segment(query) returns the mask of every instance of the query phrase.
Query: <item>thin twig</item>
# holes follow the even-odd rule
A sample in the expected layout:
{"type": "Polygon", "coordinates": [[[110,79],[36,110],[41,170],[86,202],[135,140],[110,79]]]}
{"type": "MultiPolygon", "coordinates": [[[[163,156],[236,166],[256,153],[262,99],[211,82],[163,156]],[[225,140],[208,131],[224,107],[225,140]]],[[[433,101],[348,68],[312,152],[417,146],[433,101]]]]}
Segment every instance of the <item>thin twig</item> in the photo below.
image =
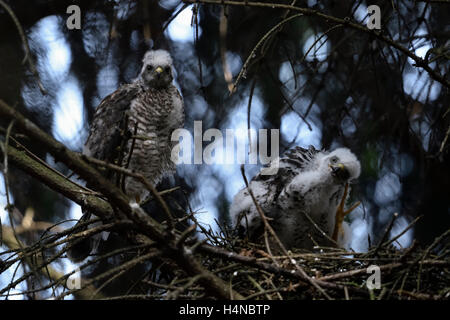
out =
{"type": "MultiPolygon", "coordinates": [[[[226,0],[183,0],[184,3],[197,3],[219,5],[242,6],[257,7],[275,9],[286,9],[302,13],[303,15],[310,16],[314,16],[324,20],[329,23],[342,24],[347,28],[351,28],[356,30],[373,36],[401,52],[415,62],[415,66],[424,69],[430,76],[430,77],[439,82],[446,87],[450,89],[450,81],[448,80],[437,71],[432,69],[426,61],[398,43],[386,36],[378,30],[370,30],[364,25],[353,22],[348,18],[340,18],[325,14],[319,11],[307,8],[292,6],[287,4],[264,2],[245,2],[226,0]]],[[[255,50],[253,50],[252,53],[247,60],[250,60],[255,50]]],[[[261,45],[265,39],[260,39],[261,45]]],[[[235,81],[235,88],[236,86],[238,81],[235,81]]],[[[249,63],[246,61],[245,66],[249,63]]],[[[264,37],[267,38],[268,34],[264,37]]]]}

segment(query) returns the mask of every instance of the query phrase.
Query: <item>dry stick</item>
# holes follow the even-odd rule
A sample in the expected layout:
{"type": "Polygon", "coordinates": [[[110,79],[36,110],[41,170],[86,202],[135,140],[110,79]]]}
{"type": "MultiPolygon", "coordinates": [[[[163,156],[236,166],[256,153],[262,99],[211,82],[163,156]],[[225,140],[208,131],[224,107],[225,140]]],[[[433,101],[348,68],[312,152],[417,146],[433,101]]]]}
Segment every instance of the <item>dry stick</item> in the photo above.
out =
{"type": "MultiPolygon", "coordinates": [[[[19,257],[8,262],[9,266],[16,261],[33,256],[43,249],[48,249],[68,241],[68,239],[47,245],[42,246],[42,243],[48,242],[51,238],[53,241],[59,237],[62,237],[72,230],[75,230],[76,227],[69,229],[56,235],[51,235],[38,241],[36,244],[26,248],[23,250],[19,251],[19,257]]],[[[47,262],[49,263],[45,263],[38,267],[39,271],[43,267],[47,267],[51,261],[47,262]]],[[[34,168],[42,164],[31,164],[28,166],[34,168]]],[[[12,146],[8,150],[9,155],[11,156],[12,146]]],[[[61,176],[59,175],[56,177],[61,178],[61,176]]],[[[27,279],[23,278],[22,281],[27,279]]],[[[90,221],[86,224],[91,223],[90,221]]],[[[104,228],[108,226],[103,226],[104,228]]],[[[91,230],[95,231],[96,229],[91,230]]],[[[26,274],[29,275],[30,273],[26,274]]],[[[53,170],[52,173],[53,175],[53,170]]]]}
{"type": "Polygon", "coordinates": [[[4,184],[7,203],[6,207],[9,215],[10,224],[14,231],[14,235],[19,244],[21,243],[18,239],[14,229],[14,225],[13,223],[11,211],[12,207],[10,202],[9,191],[8,167],[8,150],[10,134],[15,121],[13,119],[8,126],[6,133],[5,141],[4,144],[0,143],[1,150],[3,151],[4,155],[3,168],[4,184]]]}
{"type": "Polygon", "coordinates": [[[288,5],[286,4],[262,2],[245,2],[225,0],[183,0],[184,3],[197,3],[223,5],[242,6],[284,9],[288,9],[293,11],[300,12],[305,15],[318,17],[328,22],[332,22],[338,24],[342,24],[347,27],[372,35],[382,41],[400,51],[410,58],[414,60],[415,66],[420,67],[427,71],[432,78],[450,89],[450,82],[436,71],[431,68],[427,62],[393,40],[385,36],[379,30],[371,30],[364,26],[354,22],[351,22],[349,18],[345,18],[343,19],[328,15],[316,10],[288,5]]]}
{"type": "Polygon", "coordinates": [[[301,275],[302,275],[303,279],[310,283],[314,287],[328,299],[330,300],[332,299],[319,285],[313,278],[309,277],[306,273],[295,261],[288,252],[268,222],[266,217],[264,213],[258,203],[250,187],[247,179],[245,174],[244,165],[241,165],[241,173],[243,177],[246,186],[249,193],[264,224],[265,228],[273,237],[277,243],[280,248],[286,256],[288,256],[290,261],[301,275]]]}
{"type": "MultiPolygon", "coordinates": [[[[405,279],[414,265],[419,264],[419,268],[417,276],[417,291],[419,291],[420,285],[420,281],[422,269],[422,267],[424,260],[428,255],[432,249],[440,243],[443,239],[449,235],[450,235],[450,229],[448,229],[448,230],[438,237],[436,237],[432,244],[425,250],[423,254],[414,260],[409,266],[405,273],[405,275],[403,283],[407,280],[405,279]]],[[[401,289],[403,288],[403,284],[402,285],[401,289]]]]}
{"type": "MultiPolygon", "coordinates": [[[[106,254],[89,261],[80,266],[76,269],[66,274],[60,276],[48,285],[39,289],[44,290],[49,289],[53,285],[62,283],[63,286],[66,286],[66,282],[63,282],[64,280],[67,281],[68,278],[79,270],[82,270],[100,261],[119,254],[124,253],[130,250],[150,247],[151,245],[146,244],[142,245],[133,246],[117,249],[106,254]]],[[[85,285],[82,291],[81,289],[81,294],[77,292],[74,292],[75,295],[79,295],[83,298],[90,298],[90,292],[93,292],[95,288],[91,285],[85,285]]],[[[100,298],[102,297],[100,294],[100,298]]]]}
{"type": "Polygon", "coordinates": [[[402,236],[418,222],[423,216],[422,214],[421,216],[419,216],[415,219],[401,232],[396,236],[386,242],[382,244],[382,247],[385,247],[389,245],[400,238],[402,236]]]}
{"type": "MultiPolygon", "coordinates": [[[[27,232],[39,230],[47,230],[55,226],[48,223],[42,222],[32,222],[31,226],[20,226],[18,229],[14,228],[15,233],[19,234],[23,232],[27,232]]],[[[18,247],[20,242],[17,238],[11,237],[6,236],[5,239],[6,239],[5,243],[9,248],[18,247]]],[[[45,275],[48,279],[52,279],[52,277],[56,272],[52,267],[49,271],[49,265],[45,266],[45,271],[46,271],[45,275]]],[[[10,227],[2,226],[0,222],[0,235],[2,236],[3,233],[7,235],[13,233],[10,227]],[[3,228],[5,228],[6,232],[3,232],[3,228]]],[[[22,255],[22,257],[16,260],[22,260],[22,258],[28,261],[28,260],[32,261],[32,259],[28,259],[32,256],[28,255],[29,256],[22,255]]],[[[8,265],[5,265],[4,270],[7,270],[14,263],[8,260],[8,265]]],[[[24,251],[22,247],[19,252],[24,251]]],[[[35,290],[36,293],[41,290],[35,290]]],[[[54,290],[53,286],[52,288],[53,292],[54,290]]],[[[44,254],[41,252],[42,256],[44,254]]],[[[0,270],[0,275],[2,272],[0,270]]],[[[33,266],[34,268],[34,263],[33,266]]],[[[41,271],[43,274],[42,270],[41,271]]],[[[9,291],[8,294],[9,296],[9,291]]]]}
{"type": "MultiPolygon", "coordinates": [[[[281,275],[285,277],[301,281],[305,286],[310,284],[304,282],[307,280],[303,274],[297,270],[290,270],[285,268],[279,267],[269,263],[258,261],[257,257],[251,257],[240,255],[234,252],[229,251],[216,246],[212,246],[207,244],[203,244],[203,245],[199,247],[199,251],[209,255],[220,257],[224,259],[231,260],[238,262],[244,265],[246,265],[269,272],[274,274],[281,275]]],[[[344,286],[339,284],[331,283],[317,279],[315,280],[320,286],[335,290],[343,290],[344,286]]],[[[362,294],[367,294],[367,291],[351,287],[351,291],[358,292],[362,294]]]]}
{"type": "MultiPolygon", "coordinates": [[[[23,261],[20,261],[17,265],[12,276],[11,280],[13,280],[16,276],[17,272],[19,269],[19,268],[23,263],[23,261]]],[[[10,291],[12,288],[13,287],[9,288],[6,295],[5,300],[7,300],[10,294],[10,291]]]]}
{"type": "MultiPolygon", "coordinates": [[[[250,118],[251,104],[254,90],[256,83],[256,77],[254,77],[251,87],[250,92],[248,106],[247,122],[248,132],[249,146],[249,150],[251,150],[252,146],[250,128],[250,118]]],[[[291,10],[285,10],[287,11],[283,14],[282,19],[286,18],[290,11],[291,10]]],[[[293,68],[292,62],[291,64],[293,73],[294,73],[294,79],[297,86],[297,80],[295,77],[295,71],[293,68]]],[[[297,0],[293,0],[291,3],[292,7],[293,6],[295,5],[297,0]]],[[[271,38],[273,39],[278,31],[282,31],[280,27],[274,34],[274,37],[271,38]]],[[[305,120],[307,119],[302,118],[309,127],[310,127],[309,123],[305,120]]],[[[255,74],[257,74],[259,68],[259,64],[258,67],[256,71],[255,70],[255,74]]]]}
{"type": "MultiPolygon", "coordinates": [[[[38,271],[45,275],[43,270],[40,268],[36,268],[36,263],[33,263],[33,259],[30,257],[25,257],[23,256],[16,260],[19,262],[14,272],[10,282],[6,289],[2,290],[0,294],[7,291],[6,297],[10,295],[10,290],[16,286],[11,283],[17,283],[18,280],[14,280],[17,271],[21,264],[29,266],[31,270],[26,274],[29,276],[33,275],[38,278],[40,283],[41,279],[37,277],[38,271]]],[[[1,227],[4,228],[3,236],[4,238],[4,245],[10,248],[15,249],[19,249],[23,248],[23,243],[15,237],[14,228],[3,226],[1,227]]],[[[14,263],[7,262],[2,269],[2,272],[10,268],[14,263]]],[[[56,274],[56,271],[50,270],[51,274],[56,274]]],[[[21,282],[28,279],[28,277],[26,278],[20,277],[24,279],[21,282]]],[[[26,271],[24,267],[24,272],[26,271]]]]}
{"type": "MultiPolygon", "coordinates": [[[[83,237],[89,237],[104,230],[109,230],[113,223],[108,225],[104,225],[93,228],[73,235],[70,239],[76,238],[77,239],[83,237]]],[[[27,279],[30,275],[35,272],[31,271],[24,274],[22,277],[11,283],[3,289],[0,289],[0,294],[14,287],[18,284],[27,279]]],[[[44,261],[36,267],[36,270],[40,270],[48,265],[57,259],[65,253],[64,249],[50,258],[44,261]]],[[[69,241],[69,238],[64,240],[60,241],[53,244],[55,246],[69,241]]],[[[70,273],[65,275],[60,279],[68,278],[72,274],[76,272],[74,271],[70,273]]],[[[82,269],[84,265],[79,268],[82,269]]]]}
{"type": "MultiPolygon", "coordinates": [[[[267,300],[272,300],[270,296],[267,293],[255,279],[248,274],[247,277],[248,279],[254,286],[256,288],[260,291],[256,293],[257,295],[257,296],[265,294],[267,300]]],[[[246,297],[246,300],[252,299],[254,296],[255,295],[251,295],[246,297]]]]}
{"type": "MultiPolygon", "coordinates": [[[[3,172],[5,189],[7,203],[8,213],[10,209],[9,203],[10,203],[9,197],[8,184],[8,156],[7,151],[9,143],[8,142],[14,122],[15,121],[11,121],[6,131],[5,144],[0,144],[0,147],[4,154],[3,168],[3,172]]],[[[3,239],[1,224],[1,217],[0,219],[0,246],[2,245],[3,239]]],[[[18,241],[16,234],[14,230],[14,235],[17,241],[18,241]]],[[[9,215],[10,219],[10,223],[12,222],[10,213],[9,215]]],[[[13,224],[10,225],[13,226],[13,224]]]]}
{"type": "Polygon", "coordinates": [[[226,41],[228,21],[225,5],[221,9],[220,20],[219,24],[220,44],[220,53],[224,78],[228,88],[229,92],[232,93],[233,87],[232,79],[232,75],[228,61],[226,55],[226,41]]]}
{"type": "Polygon", "coordinates": [[[320,234],[326,238],[338,247],[339,247],[338,243],[319,227],[314,221],[305,211],[301,210],[300,211],[309,221],[314,227],[315,228],[320,232],[320,234]]]}
{"type": "MultiPolygon", "coordinates": [[[[24,248],[24,250],[19,251],[19,257],[10,261],[9,262],[10,265],[18,260],[27,259],[33,255],[37,253],[37,251],[35,250],[27,250],[31,248],[29,246],[28,248],[24,248]],[[26,254],[27,251],[31,251],[27,253],[26,254]]],[[[68,240],[63,240],[65,241],[60,241],[49,246],[48,245],[38,248],[37,247],[38,251],[45,248],[49,248],[58,245],[67,241],[68,240]]],[[[13,285],[14,285],[25,280],[33,272],[29,272],[20,279],[17,280],[13,285]]],[[[36,267],[39,271],[42,268],[47,267],[50,262],[51,264],[51,261],[45,262],[41,265],[36,267]]],[[[16,247],[20,242],[16,240],[16,247]]],[[[14,246],[13,244],[8,244],[9,247],[11,245],[14,246]]],[[[60,235],[64,237],[64,234],[60,235]]],[[[2,227],[5,228],[5,226],[2,227]]]]}
{"type": "Polygon", "coordinates": [[[118,273],[114,275],[97,288],[89,297],[89,300],[91,300],[97,296],[103,288],[104,288],[113,281],[122,275],[128,270],[126,269],[119,271],[118,273]]]}
{"type": "MultiPolygon", "coordinates": [[[[418,260],[423,262],[424,260],[433,249],[434,248],[445,238],[450,235],[450,229],[448,229],[448,230],[434,240],[432,244],[427,248],[423,254],[418,260]]],[[[420,282],[420,278],[422,270],[422,263],[419,267],[419,269],[417,279],[417,289],[419,292],[420,282]]]]}
{"type": "MultiPolygon", "coordinates": [[[[309,53],[315,46],[319,41],[329,33],[335,29],[340,28],[338,27],[343,27],[343,24],[339,24],[330,28],[324,32],[321,36],[316,39],[303,56],[299,64],[302,64],[303,62],[306,58],[309,53]]],[[[320,49],[326,41],[323,43],[322,43],[318,49],[320,49]]]]}
{"type": "MultiPolygon", "coordinates": [[[[116,272],[120,272],[124,270],[128,270],[138,264],[147,261],[152,258],[159,255],[161,253],[157,252],[151,252],[136,258],[118,266],[111,269],[93,278],[86,281],[85,286],[88,286],[92,284],[96,281],[98,281],[110,276],[114,275],[116,272]]],[[[56,299],[59,300],[63,298],[68,295],[72,294],[83,289],[71,289],[59,295],[56,299]]]]}
{"type": "Polygon", "coordinates": [[[101,195],[86,187],[81,185],[70,179],[66,176],[57,170],[52,167],[46,162],[44,161],[32,152],[17,140],[13,137],[11,136],[10,138],[17,146],[20,150],[24,150],[29,156],[47,168],[56,174],[57,174],[73,184],[79,188],[82,189],[86,190],[87,193],[94,195],[101,195]]]}
{"type": "MultiPolygon", "coordinates": [[[[128,295],[123,295],[105,298],[101,299],[102,300],[110,301],[121,300],[161,300],[165,297],[159,294],[150,295],[140,294],[126,294],[128,295]]],[[[185,296],[181,296],[180,298],[188,299],[193,297],[185,296]]]]}
{"type": "MultiPolygon", "coordinates": [[[[351,270],[349,271],[332,274],[318,278],[318,280],[326,281],[347,278],[352,277],[356,275],[367,274],[367,268],[363,268],[359,269],[351,270]]],[[[414,265],[416,262],[404,262],[406,263],[398,262],[388,264],[379,266],[381,270],[390,270],[405,266],[405,265],[414,265]]],[[[446,261],[425,260],[420,263],[420,265],[439,265],[446,266],[450,265],[450,262],[446,261]]]]}
{"type": "MultiPolygon", "coordinates": [[[[191,28],[195,25],[194,40],[194,48],[196,48],[198,43],[199,33],[198,11],[198,5],[194,4],[192,11],[191,28]]],[[[202,90],[204,95],[206,95],[204,90],[205,88],[203,78],[202,64],[201,62],[200,55],[198,55],[197,59],[199,74],[200,85],[200,89],[202,90]]]]}
{"type": "Polygon", "coordinates": [[[187,290],[192,286],[198,281],[202,278],[203,275],[197,275],[190,278],[184,286],[178,287],[174,290],[172,292],[168,292],[167,297],[166,295],[167,300],[177,300],[178,298],[181,294],[182,293],[187,290]]]}
{"type": "MultiPolygon", "coordinates": [[[[16,119],[12,119],[6,130],[5,142],[0,144],[1,149],[4,154],[4,165],[3,172],[7,204],[6,209],[8,212],[9,222],[15,239],[20,249],[22,252],[24,248],[22,243],[19,239],[15,228],[12,216],[13,206],[10,202],[9,191],[9,184],[8,161],[8,154],[9,140],[11,133],[13,127],[16,119]]],[[[38,273],[32,260],[28,257],[21,258],[26,262],[31,269],[36,278],[39,282],[41,281],[38,276],[38,273]]],[[[1,224],[0,229],[2,229],[1,224]]]]}
{"type": "Polygon", "coordinates": [[[450,236],[450,229],[444,232],[444,233],[437,237],[435,239],[431,245],[427,248],[423,255],[420,259],[423,260],[427,257],[431,250],[437,246],[442,240],[448,236],[450,236]]]}
{"type": "Polygon", "coordinates": [[[247,110],[247,124],[248,132],[249,150],[249,154],[251,154],[253,145],[252,146],[251,127],[251,108],[254,91],[256,84],[257,75],[253,79],[250,90],[248,103],[247,110]]]}
{"type": "Polygon", "coordinates": [[[269,257],[275,265],[279,266],[278,262],[274,258],[274,256],[271,250],[270,244],[269,241],[268,232],[266,228],[264,228],[264,240],[265,246],[267,250],[269,257]]]}
{"type": "MultiPolygon", "coordinates": [[[[272,36],[265,41],[262,45],[261,50],[262,56],[265,56],[272,45],[272,44],[276,39],[276,35],[282,31],[283,27],[281,27],[274,31],[273,36],[272,36]]],[[[285,13],[281,16],[281,20],[284,20],[289,15],[290,11],[289,9],[285,11],[285,13]]],[[[290,5],[293,6],[296,4],[297,0],[293,0],[290,5]]]]}
{"type": "MultiPolygon", "coordinates": [[[[333,274],[332,274],[318,278],[320,280],[326,281],[339,279],[351,277],[362,274],[367,274],[367,268],[361,268],[363,269],[358,269],[352,270],[345,272],[341,272],[333,274]]],[[[400,267],[404,265],[403,263],[393,263],[389,264],[380,266],[380,270],[388,270],[400,267]]]]}
{"type": "Polygon", "coordinates": [[[406,249],[399,258],[398,260],[401,261],[405,261],[406,258],[412,254],[412,253],[416,248],[417,243],[415,239],[414,239],[412,243],[409,248],[406,249]]]}
{"type": "Polygon", "coordinates": [[[446,143],[449,137],[450,133],[450,125],[449,128],[448,128],[445,136],[441,144],[439,151],[439,153],[442,153],[444,149],[446,143]]]}
{"type": "Polygon", "coordinates": [[[195,224],[193,224],[190,226],[185,230],[183,232],[179,237],[177,240],[175,245],[178,247],[181,247],[185,242],[188,237],[196,231],[197,227],[197,225],[195,224]]]}
{"type": "Polygon", "coordinates": [[[184,247],[182,249],[183,254],[180,258],[179,250],[174,250],[171,248],[166,248],[166,252],[169,257],[178,264],[178,266],[188,274],[191,275],[202,275],[198,282],[209,292],[213,293],[218,297],[222,299],[234,299],[241,300],[245,298],[239,293],[230,288],[228,284],[222,279],[218,277],[211,272],[203,268],[198,262],[194,256],[192,250],[189,250],[184,247]]]}
{"type": "Polygon", "coordinates": [[[438,300],[442,298],[440,295],[433,295],[422,293],[417,293],[406,291],[401,289],[396,292],[400,295],[406,295],[419,300],[438,300]]]}
{"type": "MultiPolygon", "coordinates": [[[[60,273],[51,267],[46,266],[41,269],[42,275],[46,277],[50,280],[50,284],[46,285],[47,286],[42,286],[36,289],[32,289],[24,291],[19,292],[14,294],[10,294],[10,290],[15,287],[15,286],[10,283],[0,294],[0,296],[5,296],[5,300],[11,295],[19,295],[31,293],[35,293],[49,289],[53,289],[54,285],[60,285],[59,281],[64,275],[60,273]],[[5,294],[3,294],[4,291],[9,291],[5,294]],[[45,271],[43,270],[45,267],[45,271]]],[[[19,280],[21,281],[29,280],[29,276],[34,272],[29,272],[26,276],[22,276],[19,280]]],[[[14,279],[18,268],[22,262],[22,260],[16,268],[12,277],[14,279]]],[[[17,283],[17,279],[14,283],[17,283]]]]}
{"type": "MultiPolygon", "coordinates": [[[[277,289],[275,285],[272,280],[272,277],[275,275],[270,274],[269,273],[270,277],[265,274],[264,275],[264,276],[267,282],[271,285],[272,289],[277,289]]],[[[283,300],[283,298],[279,292],[276,292],[276,296],[277,295],[279,300],[283,300]]]]}
{"type": "MultiPolygon", "coordinates": [[[[143,279],[142,282],[151,286],[159,289],[172,290],[176,290],[180,288],[180,287],[177,286],[172,284],[168,284],[168,285],[155,282],[151,281],[152,280],[143,279]]],[[[196,287],[192,288],[188,288],[184,290],[193,291],[202,291],[203,289],[199,287],[196,287]]]]}
{"type": "Polygon", "coordinates": [[[399,216],[398,213],[394,213],[390,222],[387,228],[386,229],[384,234],[378,245],[373,252],[372,255],[376,255],[379,250],[382,246],[389,234],[393,226],[395,221],[398,217],[399,216]]]}
{"type": "MultiPolygon", "coordinates": [[[[158,191],[159,195],[163,196],[164,195],[168,194],[180,189],[180,187],[178,186],[172,188],[160,191],[158,191]]],[[[149,202],[150,202],[151,198],[148,198],[140,203],[141,206],[143,206],[149,202]]]]}
{"type": "Polygon", "coordinates": [[[161,33],[165,33],[164,32],[172,21],[185,9],[190,5],[188,4],[184,4],[178,11],[169,18],[163,27],[161,33]]]}
{"type": "Polygon", "coordinates": [[[86,194],[80,191],[77,185],[75,185],[63,176],[54,172],[28,156],[23,152],[19,151],[11,146],[8,146],[8,155],[9,161],[14,163],[15,166],[24,171],[29,175],[39,180],[53,190],[60,193],[80,205],[85,207],[101,218],[107,219],[113,216],[113,211],[110,205],[105,201],[91,194],[86,194]]]}
{"type": "MultiPolygon", "coordinates": [[[[299,64],[302,64],[303,62],[306,58],[309,53],[320,40],[326,35],[332,31],[338,28],[343,26],[341,23],[330,28],[324,32],[321,36],[317,38],[307,51],[303,56],[299,64]]],[[[309,105],[308,106],[304,115],[301,115],[299,111],[298,113],[301,117],[306,119],[307,118],[310,111],[319,92],[319,90],[318,90],[314,93],[314,97],[311,100],[309,105]]],[[[307,123],[309,128],[311,132],[313,130],[312,129],[309,123],[307,123]]],[[[320,45],[319,50],[323,45],[325,42],[324,43],[320,45]]],[[[323,82],[323,77],[321,82],[323,82]]]]}
{"type": "MultiPolygon", "coordinates": [[[[104,194],[111,203],[111,205],[117,207],[120,212],[135,223],[137,228],[144,234],[162,246],[169,258],[175,262],[181,269],[191,275],[204,274],[204,276],[199,282],[212,294],[217,297],[224,299],[229,298],[230,291],[225,281],[202,267],[192,253],[189,253],[184,246],[181,248],[175,248],[173,244],[175,235],[165,232],[165,228],[151,217],[138,208],[132,208],[129,203],[129,199],[122,191],[109,181],[90,165],[84,161],[81,155],[68,149],[65,145],[57,141],[39,128],[32,122],[26,118],[16,110],[12,108],[0,99],[0,116],[7,119],[15,119],[18,127],[35,142],[41,146],[53,156],[56,161],[60,161],[83,178],[97,190],[104,194]]],[[[238,299],[244,298],[239,293],[233,292],[233,296],[238,299]]],[[[156,198],[164,201],[159,197],[157,192],[153,188],[156,198]]],[[[72,198],[73,194],[68,193],[72,198]]]]}
{"type": "MultiPolygon", "coordinates": [[[[290,55],[286,45],[284,44],[282,44],[284,52],[291,68],[292,76],[291,78],[284,82],[282,82],[283,87],[285,87],[286,83],[291,80],[293,79],[294,83],[294,94],[299,89],[297,73],[295,69],[295,64],[291,56],[290,55]]],[[[292,94],[291,99],[295,96],[293,95],[292,94]]]]}
{"type": "MultiPolygon", "coordinates": [[[[14,254],[8,257],[6,261],[11,265],[18,261],[23,257],[27,256],[31,256],[35,254],[39,251],[45,249],[49,249],[58,245],[64,243],[68,241],[67,239],[62,241],[54,242],[56,240],[63,237],[77,229],[94,222],[100,221],[100,219],[94,219],[88,222],[80,223],[79,225],[53,235],[48,236],[44,238],[42,238],[34,244],[27,247],[22,251],[18,251],[14,254]],[[16,253],[19,257],[10,260],[16,253]],[[49,242],[51,244],[45,244],[49,242]]],[[[1,252],[0,255],[10,253],[15,251],[15,249],[7,251],[1,252]]],[[[8,232],[9,227],[3,226],[1,227],[7,230],[3,232],[8,232]]],[[[17,246],[12,246],[9,244],[6,245],[11,248],[15,248],[17,246]]]]}
{"type": "Polygon", "coordinates": [[[96,164],[116,171],[128,176],[134,177],[135,178],[145,185],[146,188],[151,192],[163,209],[168,219],[169,226],[173,228],[173,217],[167,205],[163,199],[162,199],[161,195],[151,183],[141,174],[136,173],[128,169],[94,158],[89,156],[83,155],[83,158],[88,162],[96,164]]]}
{"type": "Polygon", "coordinates": [[[234,82],[232,92],[231,90],[230,95],[235,92],[238,85],[242,77],[246,74],[248,66],[252,58],[256,57],[256,53],[258,50],[273,33],[286,23],[297,17],[303,16],[302,12],[301,14],[297,14],[285,19],[279,23],[271,29],[260,39],[247,58],[237,77],[236,81],[234,82]]]}
{"type": "MultiPolygon", "coordinates": [[[[88,238],[94,234],[107,230],[111,230],[111,228],[115,228],[121,225],[124,226],[133,226],[131,221],[121,221],[113,223],[101,225],[88,230],[83,231],[72,235],[66,239],[51,243],[51,244],[41,246],[34,250],[31,250],[31,252],[26,252],[30,247],[25,249],[24,253],[20,253],[20,257],[8,262],[9,266],[10,265],[23,258],[21,256],[25,257],[29,257],[41,252],[45,249],[49,249],[65,243],[71,241],[75,244],[82,238],[88,238]]],[[[66,248],[60,251],[55,255],[50,258],[50,260],[45,260],[36,268],[38,269],[45,268],[63,254],[70,247],[66,247],[66,248]]],[[[67,231],[71,232],[77,228],[81,227],[81,223],[80,226],[77,226],[60,233],[60,237],[64,236],[67,231]]],[[[27,279],[31,272],[29,272],[16,282],[15,281],[14,285],[27,279]]],[[[145,247],[147,247],[155,244],[145,244],[145,247]]],[[[83,268],[89,265],[89,264],[79,267],[83,268]]],[[[13,244],[8,244],[8,246],[15,245],[13,244]]],[[[71,275],[69,273],[66,277],[71,275]]],[[[139,248],[137,247],[130,247],[133,248],[139,248]]],[[[0,293],[4,291],[3,289],[0,293]]]]}
{"type": "Polygon", "coordinates": [[[16,119],[17,126],[35,142],[46,150],[54,157],[56,161],[60,161],[74,171],[109,199],[112,205],[117,207],[122,212],[138,224],[154,239],[162,241],[166,240],[162,233],[162,226],[148,216],[139,215],[130,207],[128,197],[118,188],[109,181],[95,169],[83,160],[82,156],[78,153],[71,151],[67,147],[50,136],[16,110],[7,105],[4,101],[0,100],[0,116],[9,119],[16,119]]]}
{"type": "Polygon", "coordinates": [[[265,295],[267,300],[272,300],[272,298],[268,295],[271,293],[275,293],[279,295],[280,295],[280,291],[282,292],[288,290],[285,288],[272,288],[274,289],[269,289],[260,291],[250,295],[246,297],[246,300],[251,300],[262,295],[265,295]]]}
{"type": "MultiPolygon", "coordinates": [[[[37,221],[33,221],[30,225],[25,227],[22,225],[16,227],[16,233],[19,235],[23,233],[38,231],[45,231],[54,227],[54,224],[48,223],[49,222],[37,221]]],[[[61,232],[63,229],[61,227],[57,227],[55,232],[61,232]]]]}

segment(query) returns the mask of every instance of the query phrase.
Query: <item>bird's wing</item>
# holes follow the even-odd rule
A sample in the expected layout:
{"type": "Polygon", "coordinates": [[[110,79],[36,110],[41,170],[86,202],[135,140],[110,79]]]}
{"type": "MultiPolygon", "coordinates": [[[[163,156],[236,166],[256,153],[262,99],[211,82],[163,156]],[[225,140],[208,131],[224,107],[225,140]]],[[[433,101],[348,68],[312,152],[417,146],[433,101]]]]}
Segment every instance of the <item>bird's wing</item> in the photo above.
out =
{"type": "Polygon", "coordinates": [[[269,184],[275,186],[275,191],[274,200],[277,199],[284,186],[285,186],[297,175],[308,168],[315,157],[320,151],[311,146],[307,149],[297,146],[290,149],[279,159],[279,167],[278,172],[274,175],[265,175],[258,173],[251,181],[265,181],[269,184]]]}
{"type": "MultiPolygon", "coordinates": [[[[264,175],[259,172],[251,181],[249,185],[253,192],[258,203],[269,218],[277,219],[280,210],[271,210],[276,207],[278,198],[284,187],[289,184],[295,176],[308,168],[314,158],[320,151],[311,146],[307,149],[296,147],[289,149],[282,158],[273,161],[279,161],[279,168],[276,174],[272,175],[264,175]]],[[[251,235],[256,236],[261,225],[261,222],[252,199],[249,194],[247,188],[243,188],[234,198],[230,208],[230,214],[234,225],[238,223],[242,226],[248,226],[251,235]],[[246,221],[242,219],[243,215],[246,215],[246,221]]]]}
{"type": "Polygon", "coordinates": [[[296,147],[289,149],[281,159],[282,162],[289,163],[291,167],[301,171],[305,170],[311,163],[311,162],[320,151],[311,146],[307,149],[296,146],[296,147]]]}
{"type": "MultiPolygon", "coordinates": [[[[117,159],[121,153],[118,149],[122,144],[124,137],[123,131],[126,126],[126,112],[129,108],[131,103],[139,93],[141,89],[137,83],[123,85],[114,92],[103,99],[95,111],[91,125],[89,135],[83,150],[83,154],[112,163],[117,159]]],[[[92,251],[92,249],[97,247],[102,236],[99,234],[92,237],[83,239],[78,243],[72,244],[67,253],[72,261],[83,261],[92,251]]],[[[90,220],[92,216],[90,212],[83,209],[83,215],[76,225],[90,220]]],[[[105,177],[112,179],[111,172],[104,172],[105,177]]],[[[85,230],[89,228],[87,225],[80,230],[85,230]]]]}
{"type": "Polygon", "coordinates": [[[130,107],[131,102],[135,99],[142,89],[135,83],[123,85],[113,93],[104,98],[95,111],[91,125],[89,135],[84,148],[83,153],[98,159],[113,163],[117,159],[119,150],[118,149],[122,143],[125,132],[123,132],[126,127],[126,123],[127,119],[126,112],[130,107]]]}

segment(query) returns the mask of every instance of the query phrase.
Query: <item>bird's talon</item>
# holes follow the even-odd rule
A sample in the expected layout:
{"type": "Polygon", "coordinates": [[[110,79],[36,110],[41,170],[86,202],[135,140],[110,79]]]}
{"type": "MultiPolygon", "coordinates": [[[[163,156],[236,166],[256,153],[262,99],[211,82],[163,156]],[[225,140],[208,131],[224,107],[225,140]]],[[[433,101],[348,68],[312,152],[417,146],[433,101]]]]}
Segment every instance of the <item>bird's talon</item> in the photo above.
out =
{"type": "Polygon", "coordinates": [[[341,227],[345,217],[346,216],[351,213],[354,209],[360,205],[360,201],[359,201],[352,205],[349,209],[345,210],[344,209],[345,200],[346,200],[348,192],[349,185],[346,183],[343,196],[339,204],[336,212],[335,223],[335,227],[333,233],[332,238],[334,241],[338,241],[337,240],[339,233],[342,229],[342,227],[341,227]]]}
{"type": "Polygon", "coordinates": [[[359,202],[358,200],[356,203],[352,205],[349,209],[344,212],[344,216],[348,215],[349,214],[361,204],[360,200],[359,202]]]}

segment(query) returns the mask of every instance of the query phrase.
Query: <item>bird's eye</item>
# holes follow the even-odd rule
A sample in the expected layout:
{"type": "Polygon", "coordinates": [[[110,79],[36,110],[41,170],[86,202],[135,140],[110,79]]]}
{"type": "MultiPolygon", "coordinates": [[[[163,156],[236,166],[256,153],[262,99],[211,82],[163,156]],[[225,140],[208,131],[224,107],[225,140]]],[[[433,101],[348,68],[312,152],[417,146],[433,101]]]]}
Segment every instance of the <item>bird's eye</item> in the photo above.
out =
{"type": "Polygon", "coordinates": [[[171,69],[170,66],[167,66],[164,68],[165,72],[170,73],[171,69]]]}
{"type": "Polygon", "coordinates": [[[330,159],[331,163],[337,163],[339,161],[338,157],[334,156],[330,159]]]}
{"type": "Polygon", "coordinates": [[[149,71],[151,71],[153,68],[153,66],[151,65],[147,65],[146,69],[149,71]]]}

